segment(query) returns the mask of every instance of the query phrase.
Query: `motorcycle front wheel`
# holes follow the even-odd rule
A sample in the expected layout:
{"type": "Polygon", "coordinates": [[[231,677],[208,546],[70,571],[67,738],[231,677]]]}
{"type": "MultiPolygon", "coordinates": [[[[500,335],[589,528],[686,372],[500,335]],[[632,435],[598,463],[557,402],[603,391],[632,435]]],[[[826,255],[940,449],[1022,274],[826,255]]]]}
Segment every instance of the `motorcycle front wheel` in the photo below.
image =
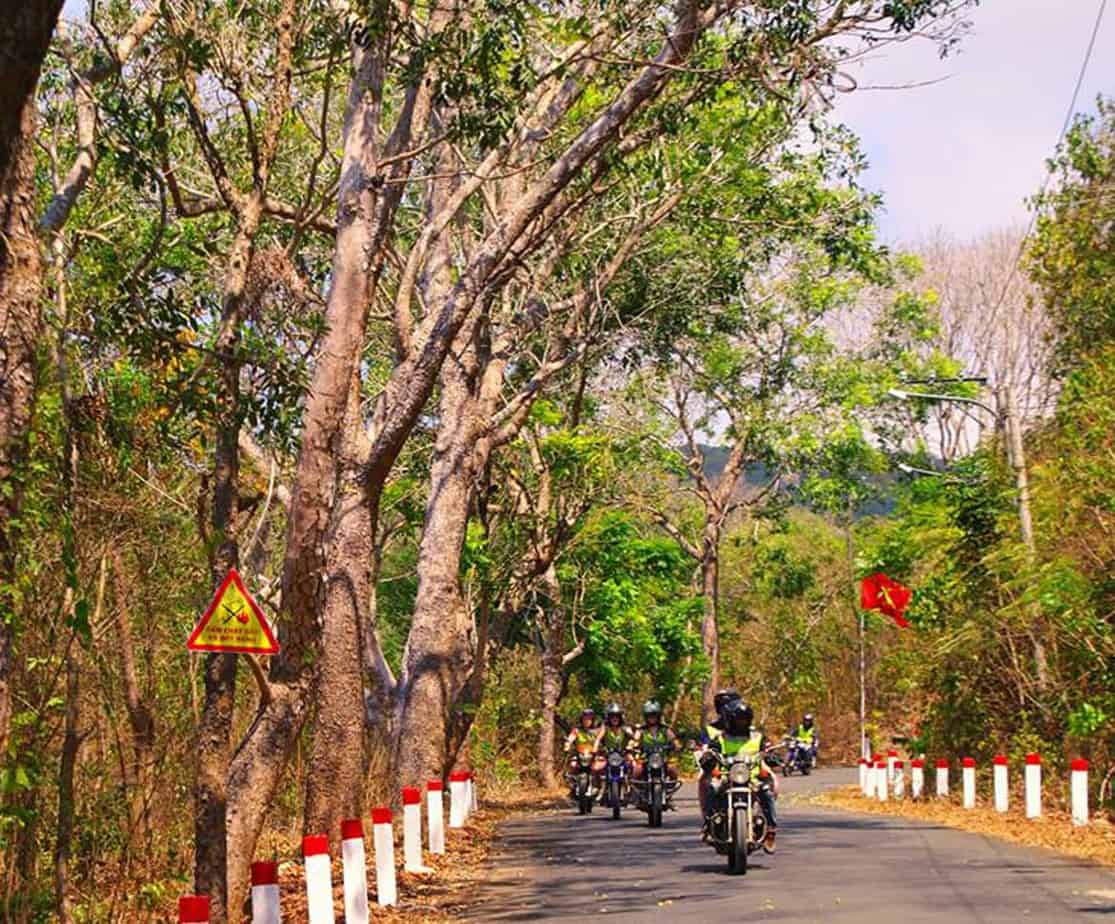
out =
{"type": "Polygon", "coordinates": [[[661,781],[655,781],[651,783],[651,789],[649,805],[648,821],[650,827],[655,828],[661,827],[662,823],[663,795],[663,785],[661,781]]]}
{"type": "Polygon", "coordinates": [[[612,809],[612,815],[613,819],[617,820],[621,818],[620,795],[620,785],[618,780],[612,780],[610,784],[609,799],[612,809]]]}
{"type": "Polygon", "coordinates": [[[745,806],[738,806],[735,810],[732,821],[731,840],[728,853],[728,864],[730,873],[734,875],[742,875],[747,873],[747,839],[748,835],[747,812],[745,806]]]}

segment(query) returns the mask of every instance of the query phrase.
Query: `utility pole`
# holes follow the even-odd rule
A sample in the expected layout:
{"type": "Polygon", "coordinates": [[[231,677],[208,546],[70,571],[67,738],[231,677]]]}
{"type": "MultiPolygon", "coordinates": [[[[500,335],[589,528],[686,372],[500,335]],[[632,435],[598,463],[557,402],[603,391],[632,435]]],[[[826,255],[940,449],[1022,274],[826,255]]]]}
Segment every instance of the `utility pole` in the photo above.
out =
{"type": "Polygon", "coordinates": [[[866,655],[865,632],[865,612],[859,607],[856,594],[854,545],[852,530],[852,507],[850,503],[844,525],[847,559],[849,571],[849,582],[851,589],[851,601],[853,614],[858,617],[859,677],[859,748],[861,757],[868,758],[870,750],[868,746],[866,734],[866,655]]]}

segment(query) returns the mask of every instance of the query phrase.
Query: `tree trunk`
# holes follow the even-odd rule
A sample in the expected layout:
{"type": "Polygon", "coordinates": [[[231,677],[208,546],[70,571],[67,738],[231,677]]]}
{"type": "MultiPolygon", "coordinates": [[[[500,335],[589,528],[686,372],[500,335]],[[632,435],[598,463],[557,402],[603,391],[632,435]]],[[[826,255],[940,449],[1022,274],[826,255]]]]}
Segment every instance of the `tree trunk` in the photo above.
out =
{"type": "Polygon", "coordinates": [[[541,667],[542,671],[541,694],[541,723],[539,741],[538,762],[540,778],[545,787],[554,787],[559,784],[560,778],[555,761],[556,745],[555,737],[556,713],[563,690],[565,631],[565,613],[561,606],[560,587],[555,568],[552,562],[541,577],[541,584],[549,600],[549,606],[544,610],[541,631],[541,667]]]}
{"type": "MultiPolygon", "coordinates": [[[[57,916],[60,924],[71,924],[73,916],[69,882],[69,859],[71,855],[75,813],[74,788],[74,774],[81,741],[78,726],[80,712],[79,691],[79,640],[74,636],[70,641],[66,657],[66,708],[58,787],[58,812],[55,848],[55,895],[57,916]]],[[[65,606],[67,613],[73,605],[73,591],[67,587],[65,606]]]]}
{"type": "Polygon", "coordinates": [[[720,530],[710,523],[705,530],[701,562],[702,590],[704,605],[702,624],[702,649],[709,666],[709,674],[703,690],[702,708],[706,717],[715,715],[714,699],[715,693],[720,687],[719,642],[719,556],[720,530]]]}
{"type": "Polygon", "coordinates": [[[9,6],[0,17],[0,58],[4,63],[4,76],[0,83],[0,483],[4,488],[0,493],[0,753],[6,752],[11,716],[12,642],[16,551],[11,523],[18,514],[22,497],[22,466],[36,393],[36,350],[42,331],[41,299],[42,265],[34,218],[35,186],[35,116],[34,93],[63,0],[28,0],[9,6]]]}
{"type": "Polygon", "coordinates": [[[340,844],[340,822],[346,818],[360,818],[362,807],[365,717],[361,643],[361,628],[369,622],[370,584],[377,499],[368,497],[362,483],[362,462],[368,450],[360,417],[360,382],[354,379],[350,392],[342,472],[331,525],[326,541],[326,573],[321,656],[316,666],[313,697],[317,710],[312,742],[311,773],[307,776],[304,821],[305,833],[325,833],[336,846],[340,844]]]}
{"type": "Polygon", "coordinates": [[[447,758],[451,710],[465,684],[472,656],[468,614],[461,591],[460,564],[476,470],[476,421],[465,375],[453,358],[446,366],[438,412],[442,422],[431,467],[431,486],[417,565],[419,580],[415,609],[406,647],[401,692],[398,773],[402,785],[417,785],[442,776],[447,758]]]}

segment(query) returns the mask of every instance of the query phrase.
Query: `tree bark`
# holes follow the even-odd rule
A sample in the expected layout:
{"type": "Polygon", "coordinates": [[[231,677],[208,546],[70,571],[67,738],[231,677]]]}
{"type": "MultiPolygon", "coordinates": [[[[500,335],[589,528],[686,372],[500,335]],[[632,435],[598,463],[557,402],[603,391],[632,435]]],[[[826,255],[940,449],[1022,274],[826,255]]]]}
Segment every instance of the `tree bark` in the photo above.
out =
{"type": "Polygon", "coordinates": [[[402,785],[417,785],[442,776],[446,762],[451,710],[466,681],[472,655],[469,618],[460,586],[460,565],[476,469],[476,411],[470,400],[467,374],[455,356],[445,366],[438,412],[443,424],[437,439],[431,470],[431,488],[417,563],[419,581],[413,618],[406,647],[401,688],[398,774],[402,785]]]}
{"type": "Polygon", "coordinates": [[[540,583],[549,601],[549,606],[544,609],[541,630],[542,651],[541,656],[542,679],[541,686],[541,721],[538,756],[539,772],[542,784],[547,787],[558,786],[560,779],[556,764],[555,717],[564,687],[565,612],[561,605],[560,584],[552,561],[541,577],[540,583]]]}
{"type": "MultiPolygon", "coordinates": [[[[57,832],[55,846],[55,892],[56,910],[60,924],[70,924],[73,920],[73,909],[70,897],[69,872],[69,859],[71,854],[75,815],[74,774],[81,741],[78,726],[80,712],[79,659],[80,642],[72,636],[66,656],[66,708],[63,741],[59,771],[57,832]]],[[[73,591],[67,587],[65,607],[68,612],[73,606],[73,591]]]]}
{"type": "Polygon", "coordinates": [[[5,488],[0,493],[0,753],[6,752],[11,718],[10,686],[14,616],[11,590],[14,586],[16,551],[12,528],[22,500],[22,467],[36,394],[36,351],[42,331],[42,262],[34,224],[35,178],[35,88],[62,4],[61,0],[29,0],[11,6],[0,19],[0,58],[4,63],[4,76],[0,83],[0,484],[5,488]]]}
{"type": "Polygon", "coordinates": [[[709,673],[703,691],[702,706],[704,716],[715,715],[714,697],[721,684],[719,658],[719,560],[720,530],[715,522],[708,522],[706,526],[703,541],[701,565],[702,590],[704,605],[701,632],[703,652],[709,666],[709,673]]]}

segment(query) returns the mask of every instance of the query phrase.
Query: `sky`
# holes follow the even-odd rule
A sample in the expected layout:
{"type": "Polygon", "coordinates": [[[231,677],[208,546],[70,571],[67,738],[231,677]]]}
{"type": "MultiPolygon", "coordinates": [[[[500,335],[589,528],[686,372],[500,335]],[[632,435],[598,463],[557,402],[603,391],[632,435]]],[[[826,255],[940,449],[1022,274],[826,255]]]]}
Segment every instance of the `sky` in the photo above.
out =
{"type": "MultiPolygon", "coordinates": [[[[1001,226],[1026,223],[1029,217],[1025,200],[1039,189],[1059,134],[1101,0],[984,0],[967,14],[973,28],[958,50],[942,60],[929,42],[904,43],[880,52],[850,71],[861,87],[918,83],[944,77],[941,83],[904,89],[861,89],[838,99],[835,116],[856,131],[871,165],[864,182],[885,196],[882,235],[891,242],[907,242],[940,228],[966,239],[1001,226]]],[[[1076,109],[1094,111],[1097,93],[1115,96],[1115,3],[1109,3],[1076,109]]]]}

